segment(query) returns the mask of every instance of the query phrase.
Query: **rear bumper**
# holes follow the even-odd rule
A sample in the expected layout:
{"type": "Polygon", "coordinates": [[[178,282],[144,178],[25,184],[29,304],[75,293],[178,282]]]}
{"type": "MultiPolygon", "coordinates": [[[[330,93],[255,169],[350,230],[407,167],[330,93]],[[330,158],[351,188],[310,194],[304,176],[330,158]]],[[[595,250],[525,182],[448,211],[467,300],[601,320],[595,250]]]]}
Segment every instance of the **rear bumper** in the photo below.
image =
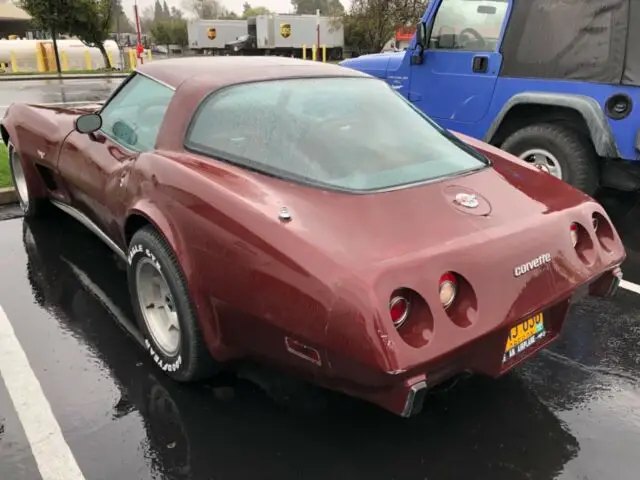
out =
{"type": "MultiPolygon", "coordinates": [[[[408,372],[400,372],[386,373],[386,384],[392,386],[374,391],[367,388],[359,388],[352,384],[346,388],[338,388],[346,393],[373,403],[402,417],[410,417],[421,412],[427,392],[434,387],[449,379],[468,373],[482,374],[495,378],[500,377],[527,360],[546,347],[560,335],[570,308],[572,304],[587,296],[608,297],[615,295],[622,278],[621,267],[616,267],[587,282],[540,311],[544,314],[546,334],[543,339],[515,357],[505,361],[503,356],[508,335],[513,325],[502,327],[480,338],[475,339],[457,351],[452,352],[436,362],[427,362],[408,372]]],[[[530,315],[515,321],[514,325],[527,319],[530,315]]]]}

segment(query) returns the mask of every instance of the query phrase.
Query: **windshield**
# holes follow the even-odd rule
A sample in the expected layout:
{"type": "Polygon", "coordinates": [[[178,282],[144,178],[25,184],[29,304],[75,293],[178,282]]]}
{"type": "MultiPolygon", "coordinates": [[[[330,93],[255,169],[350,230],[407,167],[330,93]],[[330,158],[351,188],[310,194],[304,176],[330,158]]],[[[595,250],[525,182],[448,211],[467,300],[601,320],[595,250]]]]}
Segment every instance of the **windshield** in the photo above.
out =
{"type": "Polygon", "coordinates": [[[337,189],[353,191],[373,191],[417,183],[464,173],[484,167],[488,162],[483,157],[429,120],[384,82],[376,79],[346,78],[309,78],[259,82],[228,87],[208,97],[197,111],[187,135],[186,146],[204,154],[278,176],[337,189]]]}

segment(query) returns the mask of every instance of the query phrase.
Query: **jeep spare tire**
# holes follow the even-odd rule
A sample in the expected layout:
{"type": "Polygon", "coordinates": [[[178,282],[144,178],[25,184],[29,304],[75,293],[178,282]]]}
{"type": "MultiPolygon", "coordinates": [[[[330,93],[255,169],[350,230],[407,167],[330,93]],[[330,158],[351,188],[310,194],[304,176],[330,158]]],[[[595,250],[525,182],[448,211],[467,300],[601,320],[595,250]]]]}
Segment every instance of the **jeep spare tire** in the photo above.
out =
{"type": "Polygon", "coordinates": [[[517,131],[508,137],[501,146],[502,149],[548,172],[590,195],[595,194],[598,188],[598,168],[596,153],[588,140],[572,129],[562,125],[543,123],[525,127],[517,131]]]}

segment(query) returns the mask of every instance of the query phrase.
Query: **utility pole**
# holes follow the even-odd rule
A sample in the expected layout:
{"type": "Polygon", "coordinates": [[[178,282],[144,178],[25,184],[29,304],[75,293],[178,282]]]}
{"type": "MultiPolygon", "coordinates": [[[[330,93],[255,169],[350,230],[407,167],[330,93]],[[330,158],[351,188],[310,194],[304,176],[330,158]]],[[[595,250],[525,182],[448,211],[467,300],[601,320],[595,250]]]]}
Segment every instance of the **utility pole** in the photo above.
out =
{"type": "Polygon", "coordinates": [[[137,0],[136,0],[134,4],[135,20],[136,24],[137,38],[137,44],[136,49],[137,57],[139,58],[140,64],[144,64],[143,55],[142,57],[143,49],[141,35],[140,21],[139,17],[138,10],[137,0]]]}

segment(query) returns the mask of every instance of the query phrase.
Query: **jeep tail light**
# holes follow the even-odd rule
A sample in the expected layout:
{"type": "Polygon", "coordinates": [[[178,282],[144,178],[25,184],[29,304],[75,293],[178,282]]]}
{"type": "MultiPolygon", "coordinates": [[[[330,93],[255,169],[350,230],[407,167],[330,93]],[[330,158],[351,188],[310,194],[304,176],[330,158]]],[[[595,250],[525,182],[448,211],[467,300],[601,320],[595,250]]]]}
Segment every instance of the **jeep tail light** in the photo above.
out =
{"type": "Polygon", "coordinates": [[[400,296],[396,296],[391,299],[389,306],[390,315],[394,325],[398,330],[401,326],[405,323],[408,318],[410,311],[410,302],[404,297],[400,296]]]}
{"type": "Polygon", "coordinates": [[[576,223],[572,223],[570,227],[570,235],[572,246],[575,248],[577,246],[578,240],[578,226],[576,223]]]}
{"type": "Polygon", "coordinates": [[[447,272],[440,278],[439,287],[439,292],[440,300],[442,304],[445,309],[449,308],[453,303],[456,297],[458,290],[458,281],[455,275],[451,272],[447,272]]]}

